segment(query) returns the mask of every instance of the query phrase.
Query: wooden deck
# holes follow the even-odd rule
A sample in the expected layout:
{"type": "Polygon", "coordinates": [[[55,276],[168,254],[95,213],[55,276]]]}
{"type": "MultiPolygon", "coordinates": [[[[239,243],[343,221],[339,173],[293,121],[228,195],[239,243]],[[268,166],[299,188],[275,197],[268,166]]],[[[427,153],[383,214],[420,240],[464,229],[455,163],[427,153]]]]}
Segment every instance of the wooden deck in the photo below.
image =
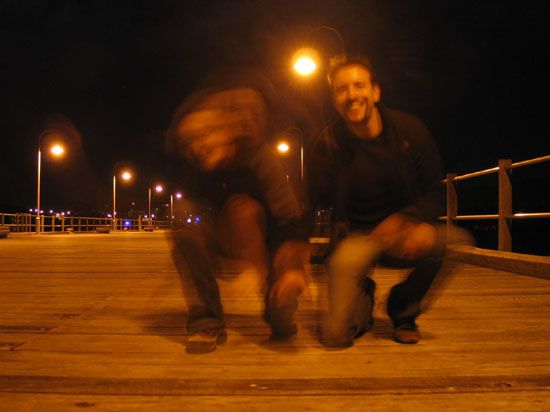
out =
{"type": "Polygon", "coordinates": [[[330,350],[317,343],[316,319],[324,293],[325,277],[321,267],[311,267],[312,284],[301,305],[299,314],[300,330],[298,336],[287,342],[269,341],[269,327],[260,320],[261,300],[252,274],[237,264],[229,265],[221,284],[228,324],[228,341],[211,354],[194,355],[185,353],[185,303],[164,233],[77,234],[48,236],[22,235],[0,240],[0,411],[124,410],[183,411],[191,410],[281,411],[475,410],[550,411],[550,281],[447,261],[442,282],[432,292],[426,313],[418,320],[424,337],[418,345],[400,345],[391,340],[391,327],[383,308],[389,288],[404,272],[380,269],[373,276],[378,284],[375,327],[348,350],[330,350]]]}

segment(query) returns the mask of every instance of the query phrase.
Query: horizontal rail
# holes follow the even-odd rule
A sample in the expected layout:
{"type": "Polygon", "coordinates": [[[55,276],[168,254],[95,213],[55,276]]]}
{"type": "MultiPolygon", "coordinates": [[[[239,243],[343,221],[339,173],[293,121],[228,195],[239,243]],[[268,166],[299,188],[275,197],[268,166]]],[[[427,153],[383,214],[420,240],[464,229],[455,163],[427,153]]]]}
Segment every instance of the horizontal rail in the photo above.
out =
{"type": "MultiPolygon", "coordinates": [[[[505,219],[512,219],[535,218],[550,218],[550,212],[543,212],[541,213],[517,213],[508,216],[504,216],[505,219]]],[[[453,218],[453,220],[485,220],[498,219],[500,215],[496,214],[485,214],[481,215],[459,215],[453,218]]],[[[447,216],[442,216],[438,219],[447,221],[447,216]]]]}
{"type": "MultiPolygon", "coordinates": [[[[166,228],[171,227],[172,223],[170,220],[154,220],[150,222],[145,219],[140,218],[136,219],[129,219],[117,218],[115,225],[112,218],[80,216],[70,216],[42,215],[39,233],[90,232],[100,229],[125,230],[136,231],[151,227],[166,228]],[[129,221],[129,225],[124,223],[129,221]]],[[[36,232],[36,222],[34,214],[24,213],[0,213],[0,227],[11,232],[30,233],[36,232]]]]}
{"type": "Polygon", "coordinates": [[[545,155],[547,156],[542,156],[540,157],[527,160],[514,163],[511,164],[510,168],[516,168],[535,164],[540,163],[547,161],[550,161],[550,155],[545,155]]]}
{"type": "MultiPolygon", "coordinates": [[[[468,179],[498,172],[499,168],[498,166],[491,168],[469,173],[462,175],[456,176],[451,180],[456,181],[466,180],[468,179]]],[[[508,167],[511,169],[522,167],[544,162],[546,161],[550,161],[550,155],[545,155],[547,156],[543,156],[527,160],[513,163],[508,167]]],[[[448,179],[444,179],[440,182],[446,183],[448,179]]]]}

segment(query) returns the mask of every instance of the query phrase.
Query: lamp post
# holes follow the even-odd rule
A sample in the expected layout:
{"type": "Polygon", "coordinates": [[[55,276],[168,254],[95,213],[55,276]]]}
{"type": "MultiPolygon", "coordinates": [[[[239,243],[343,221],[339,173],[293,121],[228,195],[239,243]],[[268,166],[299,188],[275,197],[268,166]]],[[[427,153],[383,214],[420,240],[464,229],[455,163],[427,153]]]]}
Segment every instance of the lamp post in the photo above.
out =
{"type": "MultiPolygon", "coordinates": [[[[41,212],[40,208],[41,186],[41,148],[42,138],[49,133],[55,133],[50,130],[45,130],[39,135],[38,139],[37,162],[37,196],[36,219],[36,232],[38,235],[41,231],[41,212]]],[[[58,143],[54,143],[50,148],[50,152],[57,157],[63,155],[64,151],[64,147],[58,143]]]]}
{"type": "Polygon", "coordinates": [[[174,209],[174,197],[178,200],[182,198],[183,196],[181,192],[176,192],[175,194],[171,194],[170,197],[170,216],[171,226],[173,226],[174,214],[173,207],[174,209]]]}
{"type": "MultiPolygon", "coordinates": [[[[116,230],[116,176],[116,169],[113,175],[113,211],[112,218],[113,226],[113,230],[116,230]]],[[[129,182],[132,178],[132,172],[129,170],[122,170],[120,174],[120,176],[123,180],[129,182]]]]}
{"type": "Polygon", "coordinates": [[[311,75],[316,71],[320,64],[320,60],[319,53],[315,49],[311,47],[311,37],[316,31],[326,30],[336,35],[338,39],[340,47],[340,53],[345,53],[345,46],[343,38],[339,32],[334,28],[330,26],[319,26],[309,31],[306,37],[306,46],[298,50],[294,55],[292,61],[292,65],[295,72],[304,77],[307,77],[311,75]]]}
{"type": "MultiPolygon", "coordinates": [[[[151,212],[152,194],[152,189],[151,185],[149,185],[148,192],[148,212],[149,226],[152,226],[152,216],[151,212]]],[[[162,193],[164,189],[161,183],[156,183],[154,189],[156,193],[162,193]]]]}
{"type": "MultiPolygon", "coordinates": [[[[302,183],[304,179],[304,136],[301,130],[295,127],[289,127],[282,132],[282,136],[288,136],[292,133],[298,134],[300,138],[300,174],[302,183]]],[[[282,154],[286,154],[290,149],[289,144],[284,140],[279,142],[277,146],[277,150],[282,154]]]]}

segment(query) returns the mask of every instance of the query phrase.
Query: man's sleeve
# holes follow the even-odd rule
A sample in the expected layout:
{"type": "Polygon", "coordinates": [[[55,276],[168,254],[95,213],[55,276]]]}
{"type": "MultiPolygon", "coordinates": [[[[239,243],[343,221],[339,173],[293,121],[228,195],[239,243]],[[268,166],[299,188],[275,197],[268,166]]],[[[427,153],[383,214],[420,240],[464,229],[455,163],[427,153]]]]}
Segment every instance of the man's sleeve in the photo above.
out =
{"type": "Polygon", "coordinates": [[[404,212],[409,212],[424,221],[434,221],[444,213],[445,198],[444,189],[441,181],[443,176],[443,172],[440,155],[437,148],[434,140],[430,132],[423,123],[418,120],[414,122],[414,126],[409,141],[411,148],[407,151],[412,163],[414,177],[413,182],[415,195],[413,205],[404,212]]]}
{"type": "Polygon", "coordinates": [[[306,235],[305,230],[305,223],[302,209],[297,197],[287,179],[286,174],[276,154],[265,145],[262,145],[251,159],[250,166],[256,175],[263,195],[267,203],[271,213],[276,219],[278,226],[276,236],[285,240],[294,239],[305,239],[306,235]]]}

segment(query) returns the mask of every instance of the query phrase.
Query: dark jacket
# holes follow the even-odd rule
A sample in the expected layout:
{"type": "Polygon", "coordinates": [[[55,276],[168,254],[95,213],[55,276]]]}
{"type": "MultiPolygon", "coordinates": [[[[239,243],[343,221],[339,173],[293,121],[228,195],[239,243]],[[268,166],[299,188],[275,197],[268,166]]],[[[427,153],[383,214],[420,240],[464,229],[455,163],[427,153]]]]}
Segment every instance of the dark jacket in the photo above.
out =
{"type": "Polygon", "coordinates": [[[439,153],[430,132],[422,122],[414,116],[379,105],[383,126],[383,133],[373,142],[359,140],[351,134],[342,120],[337,121],[332,127],[331,132],[318,142],[311,157],[310,193],[314,207],[333,208],[333,220],[346,221],[358,228],[372,228],[386,217],[395,212],[402,212],[422,221],[433,221],[443,213],[444,207],[443,187],[441,181],[443,175],[439,153]]]}
{"type": "Polygon", "coordinates": [[[217,172],[204,173],[182,159],[173,164],[172,178],[183,188],[188,199],[203,210],[209,210],[214,217],[221,209],[229,197],[233,194],[246,194],[256,199],[263,205],[266,212],[268,227],[268,239],[271,244],[278,244],[287,240],[306,238],[306,225],[299,201],[288,182],[279,158],[267,144],[262,144],[254,151],[233,168],[217,172]]]}

